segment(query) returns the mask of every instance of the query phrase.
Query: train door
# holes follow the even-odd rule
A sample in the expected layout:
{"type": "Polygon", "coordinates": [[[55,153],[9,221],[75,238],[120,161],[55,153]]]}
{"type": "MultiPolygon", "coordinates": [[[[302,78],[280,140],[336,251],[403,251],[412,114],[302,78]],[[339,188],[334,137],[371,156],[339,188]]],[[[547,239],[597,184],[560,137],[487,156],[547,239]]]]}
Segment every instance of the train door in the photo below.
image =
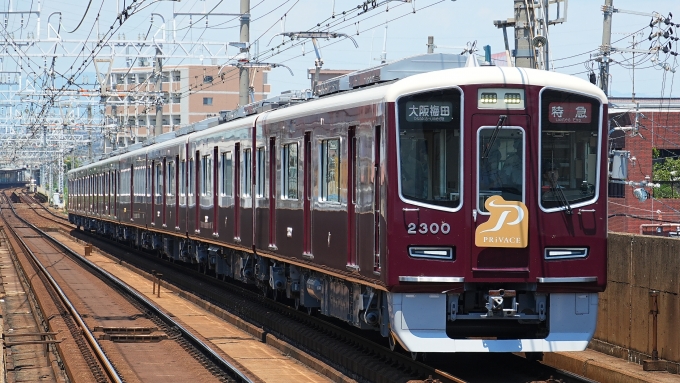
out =
{"type": "Polygon", "coordinates": [[[276,174],[277,176],[276,167],[276,137],[270,137],[269,164],[269,174],[268,172],[269,180],[269,239],[268,243],[270,248],[276,248],[275,226],[276,222],[275,216],[276,210],[276,174]]]}
{"type": "Polygon", "coordinates": [[[303,255],[311,255],[311,206],[312,184],[311,185],[312,175],[311,132],[305,132],[304,137],[304,150],[303,173],[303,233],[303,255]]]}
{"type": "Polygon", "coordinates": [[[240,242],[240,218],[241,196],[240,197],[241,189],[241,158],[240,143],[236,143],[234,151],[234,189],[233,193],[234,203],[234,242],[240,242]]]}
{"type": "Polygon", "coordinates": [[[357,240],[358,236],[356,232],[358,226],[357,223],[359,213],[356,209],[358,200],[357,185],[357,168],[359,161],[357,161],[357,145],[358,137],[356,137],[356,126],[349,127],[347,140],[348,146],[347,150],[348,154],[348,176],[347,197],[348,201],[347,238],[347,267],[351,269],[358,269],[357,258],[357,240]]]}
{"type": "Polygon", "coordinates": [[[129,171],[130,184],[129,197],[130,207],[130,211],[129,213],[130,221],[134,221],[134,201],[136,189],[136,185],[137,179],[136,181],[135,172],[134,161],[133,159],[133,163],[130,167],[130,173],[129,171]]]}
{"type": "Polygon", "coordinates": [[[219,160],[219,155],[218,148],[216,145],[213,149],[212,174],[212,201],[213,221],[213,236],[219,236],[219,224],[218,226],[219,206],[218,202],[219,196],[218,168],[219,160]]]}
{"type": "Polygon", "coordinates": [[[194,228],[196,234],[200,233],[200,201],[202,186],[200,182],[201,178],[201,158],[200,151],[196,150],[194,159],[195,163],[195,177],[189,182],[193,182],[195,186],[193,189],[195,193],[194,208],[195,206],[194,213],[194,228]]]}
{"type": "Polygon", "coordinates": [[[164,157],[162,163],[161,175],[162,185],[161,191],[162,197],[162,207],[161,211],[162,217],[162,227],[166,227],[167,223],[166,222],[167,196],[167,190],[169,186],[168,183],[168,171],[167,167],[168,163],[166,157],[164,157]]]}
{"type": "Polygon", "coordinates": [[[174,224],[175,230],[179,230],[180,214],[180,156],[176,154],[175,158],[174,167],[175,178],[174,176],[174,187],[173,196],[175,213],[174,224]]]}
{"type": "Polygon", "coordinates": [[[381,126],[379,125],[375,127],[374,135],[373,178],[373,215],[374,237],[374,251],[373,272],[377,274],[381,273],[380,250],[380,223],[381,201],[381,141],[381,126]]]}
{"type": "Polygon", "coordinates": [[[526,129],[529,121],[528,116],[488,114],[473,115],[474,139],[476,143],[471,150],[474,178],[471,183],[472,187],[472,201],[468,202],[472,209],[473,225],[471,232],[472,238],[471,265],[473,274],[482,275],[494,274],[500,276],[510,272],[519,277],[528,277],[530,257],[527,246],[528,234],[528,213],[525,205],[528,181],[533,178],[526,171],[528,162],[526,129]]]}
{"type": "Polygon", "coordinates": [[[157,190],[158,184],[158,173],[157,166],[160,167],[160,164],[157,164],[155,160],[151,162],[151,168],[153,173],[151,179],[151,217],[150,224],[156,226],[156,217],[157,199],[159,198],[157,190]]]}

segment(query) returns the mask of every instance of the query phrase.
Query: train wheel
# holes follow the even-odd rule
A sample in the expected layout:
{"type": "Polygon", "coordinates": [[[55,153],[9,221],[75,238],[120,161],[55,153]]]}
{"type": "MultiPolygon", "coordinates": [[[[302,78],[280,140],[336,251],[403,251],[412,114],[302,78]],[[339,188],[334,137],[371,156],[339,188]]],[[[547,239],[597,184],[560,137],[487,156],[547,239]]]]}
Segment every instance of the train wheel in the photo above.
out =
{"type": "Polygon", "coordinates": [[[394,337],[391,333],[388,337],[388,341],[389,347],[391,351],[395,351],[397,342],[396,341],[394,338],[394,337]]]}
{"type": "Polygon", "coordinates": [[[268,284],[264,284],[260,286],[260,290],[262,294],[262,296],[266,298],[270,296],[269,291],[270,289],[268,284]]]}
{"type": "Polygon", "coordinates": [[[424,362],[426,359],[426,353],[420,352],[411,352],[411,354],[412,360],[424,362]]]}

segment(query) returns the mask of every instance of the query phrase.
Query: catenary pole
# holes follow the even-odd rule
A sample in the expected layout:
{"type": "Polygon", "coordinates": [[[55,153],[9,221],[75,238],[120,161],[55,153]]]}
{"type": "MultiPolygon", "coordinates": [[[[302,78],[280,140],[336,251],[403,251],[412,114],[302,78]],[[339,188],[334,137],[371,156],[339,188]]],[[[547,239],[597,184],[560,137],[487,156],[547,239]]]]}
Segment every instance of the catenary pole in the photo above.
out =
{"type": "Polygon", "coordinates": [[[613,0],[605,0],[605,4],[603,8],[604,17],[603,26],[602,44],[600,48],[601,57],[600,68],[600,87],[607,96],[609,92],[609,67],[611,48],[611,32],[612,24],[613,0]]]}
{"type": "MultiPolygon", "coordinates": [[[[249,38],[250,6],[250,0],[240,0],[240,42],[245,44],[246,48],[242,48],[242,53],[248,55],[243,59],[245,60],[249,59],[248,48],[249,38]]],[[[248,104],[249,86],[249,70],[247,66],[240,66],[239,71],[239,105],[242,106],[248,104]]]]}

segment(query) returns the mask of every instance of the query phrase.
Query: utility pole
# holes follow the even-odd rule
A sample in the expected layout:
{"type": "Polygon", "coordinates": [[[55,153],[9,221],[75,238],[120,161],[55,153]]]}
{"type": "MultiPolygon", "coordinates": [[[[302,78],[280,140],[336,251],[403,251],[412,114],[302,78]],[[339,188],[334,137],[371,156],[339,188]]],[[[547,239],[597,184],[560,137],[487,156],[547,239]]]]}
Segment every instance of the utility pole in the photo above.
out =
{"type": "Polygon", "coordinates": [[[427,45],[428,49],[427,48],[427,53],[430,54],[434,53],[434,37],[432,36],[428,36],[428,41],[427,45]]]}
{"type": "Polygon", "coordinates": [[[163,134],[163,127],[162,120],[163,108],[162,83],[162,65],[161,50],[157,46],[156,50],[155,71],[156,80],[155,78],[155,92],[159,94],[156,99],[156,119],[154,132],[153,136],[156,137],[163,134]]]}
{"type": "Polygon", "coordinates": [[[515,56],[515,67],[535,68],[535,57],[531,34],[531,28],[529,14],[529,10],[526,6],[525,0],[514,0],[514,11],[515,23],[514,27],[515,35],[515,45],[516,49],[515,56]]]}
{"type": "Polygon", "coordinates": [[[604,14],[602,42],[600,49],[601,56],[600,69],[600,87],[607,96],[609,92],[609,68],[611,48],[611,32],[612,24],[613,4],[613,0],[605,0],[605,4],[602,9],[604,14]]]}
{"type": "MultiPolygon", "coordinates": [[[[241,48],[241,53],[245,54],[244,62],[248,61],[250,57],[248,52],[249,34],[250,10],[250,0],[240,0],[240,39],[239,41],[244,44],[245,48],[241,48]]],[[[249,68],[246,66],[239,66],[239,105],[242,106],[248,104],[249,86],[249,68]]]]}
{"type": "MultiPolygon", "coordinates": [[[[92,138],[92,131],[93,127],[91,126],[89,127],[88,128],[88,156],[89,162],[93,162],[92,138]]],[[[88,119],[89,120],[93,119],[92,118],[92,107],[88,105],[87,109],[88,119]]]]}

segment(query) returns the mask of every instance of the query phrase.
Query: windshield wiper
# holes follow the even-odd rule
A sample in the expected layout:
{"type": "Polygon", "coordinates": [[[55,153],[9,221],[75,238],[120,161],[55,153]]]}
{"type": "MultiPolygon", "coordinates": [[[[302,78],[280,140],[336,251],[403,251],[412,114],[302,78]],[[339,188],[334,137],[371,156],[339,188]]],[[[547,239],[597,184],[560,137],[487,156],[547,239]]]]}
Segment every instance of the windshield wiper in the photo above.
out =
{"type": "Polygon", "coordinates": [[[485,148],[481,158],[484,159],[488,158],[488,155],[496,140],[500,129],[505,122],[507,118],[507,115],[500,115],[496,126],[492,134],[488,143],[485,148]]]}
{"type": "Polygon", "coordinates": [[[562,187],[557,184],[557,180],[551,178],[550,181],[551,185],[553,189],[553,194],[555,195],[556,193],[559,203],[560,201],[561,206],[566,208],[565,211],[566,214],[573,214],[572,209],[567,198],[562,189],[562,187]]]}

